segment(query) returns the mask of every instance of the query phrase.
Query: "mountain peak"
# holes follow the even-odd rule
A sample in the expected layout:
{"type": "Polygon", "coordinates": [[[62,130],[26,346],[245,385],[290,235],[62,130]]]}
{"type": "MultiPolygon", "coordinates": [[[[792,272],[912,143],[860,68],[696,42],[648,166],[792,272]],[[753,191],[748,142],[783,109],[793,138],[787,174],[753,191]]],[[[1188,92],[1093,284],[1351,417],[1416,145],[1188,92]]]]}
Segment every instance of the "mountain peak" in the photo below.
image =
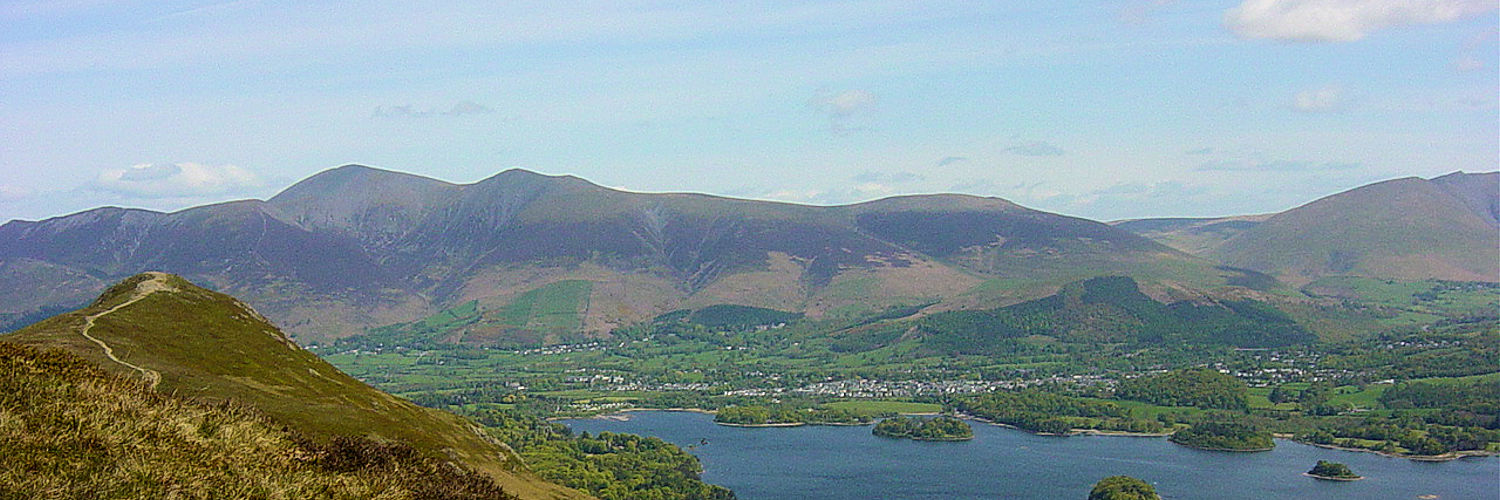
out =
{"type": "Polygon", "coordinates": [[[999,210],[1004,211],[1021,209],[1021,206],[1001,198],[962,194],[940,193],[934,194],[898,195],[856,204],[850,206],[868,210],[872,209],[889,210],[918,211],[984,210],[999,210]]]}
{"type": "Polygon", "coordinates": [[[473,186],[562,186],[601,188],[598,185],[576,176],[564,174],[560,175],[545,174],[521,168],[512,168],[500,172],[476,183],[473,186]]]}
{"type": "Polygon", "coordinates": [[[271,199],[272,203],[285,203],[310,196],[355,194],[348,191],[397,190],[428,189],[454,186],[453,184],[419,175],[382,169],[356,164],[349,164],[322,171],[295,184],[271,199]]]}

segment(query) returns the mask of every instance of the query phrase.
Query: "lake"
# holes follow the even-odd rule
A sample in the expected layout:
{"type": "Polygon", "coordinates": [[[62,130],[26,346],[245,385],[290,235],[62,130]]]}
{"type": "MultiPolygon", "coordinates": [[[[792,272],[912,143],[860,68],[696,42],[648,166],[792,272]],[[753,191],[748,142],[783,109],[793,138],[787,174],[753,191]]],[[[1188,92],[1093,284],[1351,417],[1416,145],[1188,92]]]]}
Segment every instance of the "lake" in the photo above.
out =
{"type": "Polygon", "coordinates": [[[690,449],[704,464],[703,480],[731,488],[742,500],[902,498],[906,499],[1085,498],[1094,482],[1109,475],[1129,475],[1151,482],[1164,498],[1285,499],[1500,499],[1500,457],[1471,458],[1441,463],[1419,462],[1364,453],[1323,449],[1279,439],[1274,451],[1257,453],[1210,452],[1175,445],[1162,438],[1095,436],[1049,437],[972,421],[976,439],[964,442],[924,442],[874,437],[870,427],[809,426],[788,428],[740,428],[715,425],[710,414],[652,411],[627,413],[628,420],[580,419],[562,421],[578,432],[623,432],[657,437],[686,448],[707,439],[708,444],[690,449]],[[1300,476],[1320,459],[1341,462],[1368,479],[1352,482],[1328,482],[1300,476]]]}

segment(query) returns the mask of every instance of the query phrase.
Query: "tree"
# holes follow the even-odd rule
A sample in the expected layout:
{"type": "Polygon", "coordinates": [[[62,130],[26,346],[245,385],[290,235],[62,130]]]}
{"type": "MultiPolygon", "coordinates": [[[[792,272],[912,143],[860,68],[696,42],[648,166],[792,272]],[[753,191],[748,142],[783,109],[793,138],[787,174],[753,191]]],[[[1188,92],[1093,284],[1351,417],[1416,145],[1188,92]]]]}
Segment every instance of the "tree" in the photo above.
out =
{"type": "Polygon", "coordinates": [[[1088,500],[1161,500],[1153,486],[1137,478],[1126,476],[1112,476],[1103,479],[1096,483],[1088,496],[1088,500]]]}
{"type": "Polygon", "coordinates": [[[1352,472],[1345,464],[1319,460],[1314,468],[1307,473],[1311,475],[1322,478],[1355,479],[1360,477],[1352,472]]]}

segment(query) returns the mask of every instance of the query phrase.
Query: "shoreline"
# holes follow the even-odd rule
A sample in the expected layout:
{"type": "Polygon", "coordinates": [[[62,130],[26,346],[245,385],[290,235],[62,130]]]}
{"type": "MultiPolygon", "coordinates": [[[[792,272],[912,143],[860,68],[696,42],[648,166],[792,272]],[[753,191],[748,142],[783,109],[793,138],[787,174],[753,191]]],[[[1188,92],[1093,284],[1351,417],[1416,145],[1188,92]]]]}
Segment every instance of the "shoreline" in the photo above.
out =
{"type": "Polygon", "coordinates": [[[719,422],[715,421],[714,424],[729,427],[752,428],[765,428],[788,427],[799,427],[809,425],[808,423],[802,422],[773,423],[757,424],[742,424],[719,422]]]}
{"type": "Polygon", "coordinates": [[[1065,433],[1038,432],[1025,429],[1012,425],[998,422],[985,418],[964,414],[957,414],[957,418],[1003,427],[1041,436],[1066,437],[1077,436],[1132,437],[1142,437],[1157,438],[1170,436],[1173,432],[1153,433],[1091,429],[1084,429],[1074,428],[1065,433]]]}
{"type": "MultiPolygon", "coordinates": [[[[590,419],[624,421],[629,420],[628,413],[653,411],[697,413],[707,415],[717,415],[716,411],[698,408],[624,408],[605,413],[584,417],[547,417],[545,421],[573,420],[590,419]]],[[[797,422],[766,424],[741,424],[714,422],[715,424],[733,427],[756,428],[812,426],[849,426],[853,427],[873,425],[875,420],[867,422],[797,422]]],[[[913,415],[927,415],[925,414],[909,414],[913,415]]],[[[938,413],[931,413],[932,416],[938,413]]]]}
{"type": "Polygon", "coordinates": [[[564,420],[586,420],[590,419],[623,421],[628,420],[629,416],[624,414],[635,412],[660,411],[667,412],[681,412],[696,413],[710,415],[715,415],[716,412],[704,409],[696,408],[625,408],[589,416],[559,416],[547,417],[545,420],[550,422],[564,420]]]}
{"type": "Polygon", "coordinates": [[[1246,453],[1251,453],[1266,452],[1274,450],[1274,446],[1264,448],[1246,449],[1217,448],[1213,447],[1207,447],[1188,444],[1168,440],[1171,443],[1189,448],[1208,451],[1223,452],[1246,453]]]}
{"type": "MultiPolygon", "coordinates": [[[[1467,458],[1479,458],[1500,456],[1500,452],[1476,450],[1468,450],[1439,455],[1408,455],[1361,448],[1343,447],[1335,445],[1299,441],[1293,438],[1291,434],[1273,433],[1273,438],[1286,440],[1296,443],[1315,447],[1342,451],[1370,453],[1390,458],[1396,458],[1424,462],[1445,462],[1467,458]]],[[[1008,428],[1036,435],[1057,437],[1084,436],[1158,438],[1171,436],[1172,432],[1158,433],[1143,433],[1124,431],[1111,431],[1095,429],[1073,429],[1066,433],[1035,432],[1010,425],[971,415],[957,414],[957,418],[1008,428]]],[[[628,420],[626,413],[650,411],[685,412],[713,415],[717,412],[698,408],[627,408],[588,417],[548,417],[546,421],[581,419],[628,420]]],[[[756,424],[722,424],[715,421],[715,424],[736,427],[793,427],[809,425],[848,426],[862,426],[871,424],[837,423],[756,424]]],[[[1274,447],[1265,449],[1251,450],[1216,449],[1199,447],[1173,442],[1182,446],[1210,451],[1245,452],[1256,452],[1271,451],[1274,447]]],[[[936,415],[941,413],[903,413],[900,415],[936,415]]]]}
{"type": "Polygon", "coordinates": [[[1291,438],[1282,438],[1305,445],[1341,451],[1370,453],[1389,458],[1395,458],[1411,460],[1421,462],[1445,462],[1474,457],[1491,457],[1500,455],[1500,453],[1481,450],[1468,450],[1452,452],[1440,455],[1413,455],[1388,452],[1363,448],[1345,447],[1336,445],[1315,443],[1298,441],[1291,438]]]}

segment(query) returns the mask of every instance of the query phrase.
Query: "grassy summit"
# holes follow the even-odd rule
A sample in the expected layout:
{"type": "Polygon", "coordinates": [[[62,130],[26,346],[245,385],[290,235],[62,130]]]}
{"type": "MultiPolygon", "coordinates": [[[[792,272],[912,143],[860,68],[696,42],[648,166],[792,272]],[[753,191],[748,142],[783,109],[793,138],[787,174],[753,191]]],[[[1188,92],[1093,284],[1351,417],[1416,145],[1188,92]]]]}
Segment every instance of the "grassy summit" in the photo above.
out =
{"type": "Polygon", "coordinates": [[[64,349],[90,361],[108,373],[143,378],[159,391],[207,402],[233,401],[255,408],[269,418],[306,434],[318,442],[331,442],[337,437],[357,437],[408,444],[424,457],[455,460],[495,478],[507,490],[528,498],[566,498],[583,496],[533,477],[507,447],[483,436],[480,428],[456,415],[422,407],[379,391],[349,376],[296,345],[260,315],[234,298],[200,288],[179,277],[160,273],[138,275],[113,286],[89,307],[49,319],[3,338],[7,341],[32,346],[64,349]]]}

